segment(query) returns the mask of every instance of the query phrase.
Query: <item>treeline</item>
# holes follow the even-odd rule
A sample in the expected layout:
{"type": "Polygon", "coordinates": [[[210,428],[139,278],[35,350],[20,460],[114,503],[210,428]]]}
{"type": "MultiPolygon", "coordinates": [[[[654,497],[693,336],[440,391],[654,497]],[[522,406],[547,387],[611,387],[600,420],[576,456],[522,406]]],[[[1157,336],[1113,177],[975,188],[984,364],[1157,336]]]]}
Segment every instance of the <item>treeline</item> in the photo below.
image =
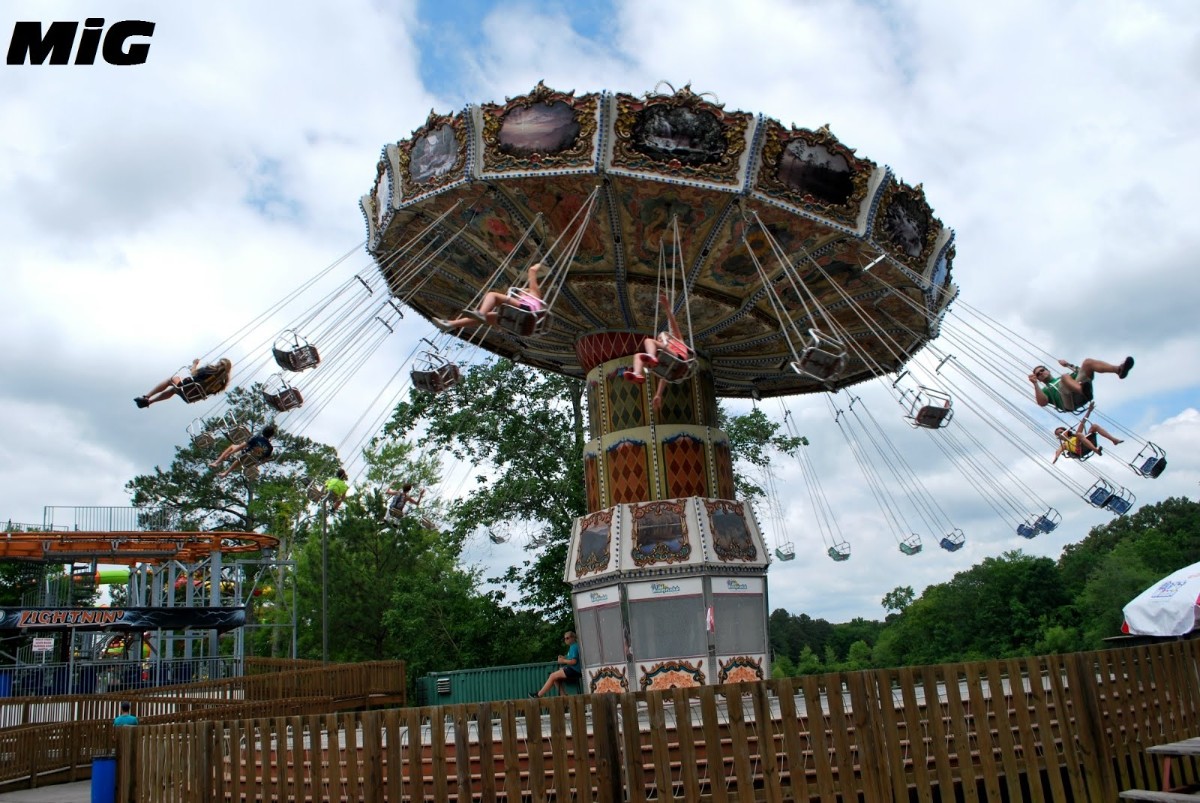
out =
{"type": "Polygon", "coordinates": [[[1120,634],[1123,606],[1160,578],[1200,559],[1200,503],[1183,498],[1170,498],[1093,529],[1081,542],[1067,545],[1057,561],[1016,551],[989,558],[945,583],[931,585],[917,598],[910,587],[899,587],[885,595],[880,604],[888,613],[882,621],[855,620],[839,625],[778,609],[770,615],[770,642],[777,676],[1070,652],[1103,647],[1103,639],[1120,634]]]}

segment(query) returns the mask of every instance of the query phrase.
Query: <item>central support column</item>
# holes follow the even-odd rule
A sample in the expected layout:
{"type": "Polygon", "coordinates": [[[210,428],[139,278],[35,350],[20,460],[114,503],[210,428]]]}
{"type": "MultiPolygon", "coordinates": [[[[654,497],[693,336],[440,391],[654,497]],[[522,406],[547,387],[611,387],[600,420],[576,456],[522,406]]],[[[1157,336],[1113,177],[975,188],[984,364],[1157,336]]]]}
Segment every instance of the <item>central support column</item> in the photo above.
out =
{"type": "Polygon", "coordinates": [[[661,410],[654,412],[651,400],[663,381],[650,371],[644,385],[621,378],[645,336],[632,333],[600,333],[583,338],[576,347],[587,373],[589,439],[583,452],[588,513],[575,522],[566,570],[583,656],[584,684],[590,692],[624,691],[764,679],[769,673],[766,639],[767,606],[765,573],[769,558],[750,505],[736,501],[728,436],[717,427],[717,406],[711,371],[702,357],[691,378],[664,386],[661,410]]]}

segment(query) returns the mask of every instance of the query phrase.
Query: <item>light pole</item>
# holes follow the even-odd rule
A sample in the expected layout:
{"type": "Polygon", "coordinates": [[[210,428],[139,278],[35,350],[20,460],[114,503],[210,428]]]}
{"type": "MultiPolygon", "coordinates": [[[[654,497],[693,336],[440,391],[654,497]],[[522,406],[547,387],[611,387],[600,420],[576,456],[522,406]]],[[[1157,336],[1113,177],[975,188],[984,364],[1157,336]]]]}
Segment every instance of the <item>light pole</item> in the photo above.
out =
{"type": "Polygon", "coordinates": [[[327,513],[328,495],[321,502],[321,578],[322,589],[321,612],[322,640],[322,662],[327,664],[329,660],[328,645],[328,579],[327,575],[328,561],[327,513]]]}

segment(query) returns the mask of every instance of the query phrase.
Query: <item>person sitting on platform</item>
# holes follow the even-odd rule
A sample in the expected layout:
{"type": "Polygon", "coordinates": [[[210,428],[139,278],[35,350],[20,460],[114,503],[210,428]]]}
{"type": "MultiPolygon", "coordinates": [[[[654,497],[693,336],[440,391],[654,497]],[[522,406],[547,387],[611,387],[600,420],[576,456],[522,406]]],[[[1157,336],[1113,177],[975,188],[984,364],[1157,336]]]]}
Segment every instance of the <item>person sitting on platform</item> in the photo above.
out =
{"type": "Polygon", "coordinates": [[[133,399],[138,408],[144,409],[153,404],[178,395],[190,402],[198,399],[188,397],[194,395],[204,398],[223,391],[228,385],[233,365],[229,359],[223,358],[214,363],[201,367],[198,357],[192,363],[189,376],[173,376],[161,382],[145,395],[133,399]]]}
{"type": "Polygon", "coordinates": [[[1097,435],[1104,437],[1111,441],[1113,445],[1118,445],[1124,441],[1115,438],[1103,427],[1094,423],[1088,424],[1088,419],[1094,408],[1094,402],[1089,407],[1073,432],[1064,427],[1055,428],[1055,434],[1059,442],[1059,446],[1051,463],[1056,463],[1059,456],[1064,455],[1069,458],[1082,459],[1090,452],[1099,455],[1104,452],[1097,442],[1097,435]]]}
{"type": "Polygon", "coordinates": [[[434,324],[444,331],[452,331],[457,329],[474,328],[482,324],[495,326],[499,317],[498,306],[505,305],[536,312],[545,308],[545,304],[542,298],[537,275],[542,266],[541,262],[529,266],[527,286],[511,296],[497,291],[489,291],[484,297],[478,309],[466,312],[461,317],[450,320],[439,318],[433,319],[434,324]]]}
{"type": "Polygon", "coordinates": [[[565,692],[565,683],[569,681],[574,682],[581,677],[579,653],[579,648],[574,631],[567,631],[563,636],[568,645],[567,653],[557,658],[560,668],[550,674],[542,688],[535,692],[530,692],[530,697],[536,699],[545,696],[552,687],[556,688],[558,694],[562,696],[565,692]]]}
{"type": "Polygon", "coordinates": [[[234,470],[265,462],[273,455],[273,445],[271,441],[277,431],[274,425],[267,425],[262,429],[261,433],[252,437],[243,444],[233,444],[228,447],[213,461],[209,463],[209,468],[217,468],[227,460],[236,456],[232,463],[216,476],[224,478],[234,470]]]}
{"type": "Polygon", "coordinates": [[[1042,407],[1051,405],[1064,412],[1073,412],[1093,399],[1092,381],[1096,373],[1116,373],[1121,380],[1125,378],[1134,365],[1134,358],[1129,356],[1118,366],[1086,357],[1080,366],[1075,366],[1062,359],[1058,361],[1061,366],[1071,369],[1071,373],[1065,373],[1056,377],[1044,366],[1036,366],[1028,378],[1033,383],[1035,403],[1042,407]]]}

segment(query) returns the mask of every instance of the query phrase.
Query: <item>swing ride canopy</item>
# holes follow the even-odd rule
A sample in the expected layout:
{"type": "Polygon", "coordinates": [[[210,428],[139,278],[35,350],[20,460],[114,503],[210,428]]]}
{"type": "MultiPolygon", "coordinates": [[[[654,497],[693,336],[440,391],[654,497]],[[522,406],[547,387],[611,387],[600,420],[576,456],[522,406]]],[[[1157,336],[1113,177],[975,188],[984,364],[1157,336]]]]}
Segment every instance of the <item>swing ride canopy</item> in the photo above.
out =
{"type": "Polygon", "coordinates": [[[485,349],[547,370],[580,377],[605,360],[638,350],[641,338],[666,327],[656,309],[658,292],[675,287],[673,302],[679,323],[711,370],[717,395],[737,397],[783,395],[831,390],[896,370],[937,334],[938,323],[952,297],[953,233],[934,217],[920,186],[910,186],[838,141],[828,129],[789,128],[763,115],[731,110],[689,88],[637,97],[628,94],[559,92],[540,84],[529,94],[498,104],[471,105],[453,116],[433,113],[409,139],[384,147],[373,189],[361,201],[368,228],[368,247],[394,295],[427,317],[453,318],[478,304],[483,291],[523,284],[526,266],[539,259],[548,265],[541,282],[554,319],[547,333],[524,339],[495,326],[461,333],[485,349]],[[846,368],[827,381],[801,374],[788,367],[813,337],[845,346],[846,368]],[[564,246],[577,237],[577,252],[564,246]]]}

